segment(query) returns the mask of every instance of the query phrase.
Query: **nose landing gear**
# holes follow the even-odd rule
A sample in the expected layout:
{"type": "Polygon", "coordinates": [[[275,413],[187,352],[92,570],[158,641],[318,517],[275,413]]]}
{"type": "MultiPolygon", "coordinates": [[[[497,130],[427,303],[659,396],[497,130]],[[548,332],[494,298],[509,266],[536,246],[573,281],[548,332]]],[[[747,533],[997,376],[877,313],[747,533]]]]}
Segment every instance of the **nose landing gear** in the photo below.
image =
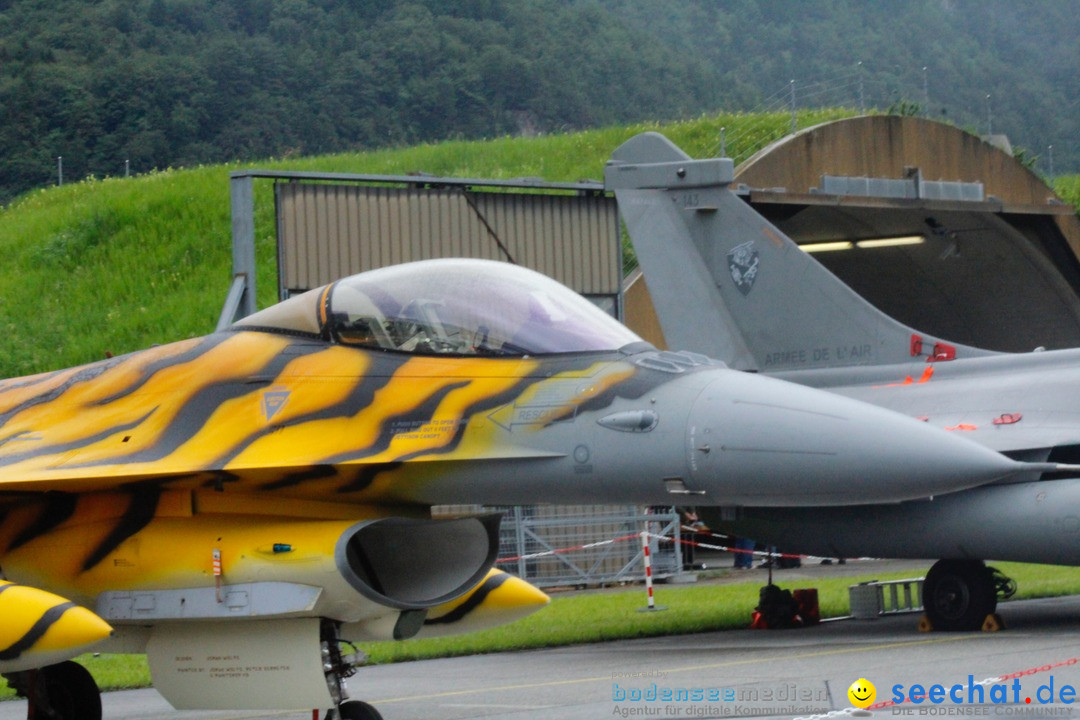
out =
{"type": "Polygon", "coordinates": [[[365,702],[348,698],[345,680],[355,674],[357,666],[364,662],[363,654],[358,651],[346,656],[342,652],[337,623],[324,619],[321,629],[323,666],[332,699],[337,703],[336,708],[329,709],[325,716],[326,720],[383,720],[381,714],[371,705],[365,702]]]}
{"type": "Polygon", "coordinates": [[[371,705],[362,701],[356,700],[348,700],[341,703],[337,709],[333,709],[328,712],[326,716],[327,720],[383,720],[381,714],[371,705]]]}

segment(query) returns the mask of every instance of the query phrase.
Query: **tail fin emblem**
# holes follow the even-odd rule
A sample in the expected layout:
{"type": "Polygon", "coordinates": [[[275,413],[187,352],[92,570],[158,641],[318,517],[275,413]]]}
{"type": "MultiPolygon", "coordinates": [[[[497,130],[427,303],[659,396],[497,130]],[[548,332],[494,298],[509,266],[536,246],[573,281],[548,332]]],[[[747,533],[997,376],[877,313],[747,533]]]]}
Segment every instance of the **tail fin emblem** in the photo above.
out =
{"type": "Polygon", "coordinates": [[[727,254],[728,268],[735,285],[743,295],[747,296],[752,289],[757,277],[759,266],[759,253],[753,249],[754,240],[733,247],[727,254]]]}

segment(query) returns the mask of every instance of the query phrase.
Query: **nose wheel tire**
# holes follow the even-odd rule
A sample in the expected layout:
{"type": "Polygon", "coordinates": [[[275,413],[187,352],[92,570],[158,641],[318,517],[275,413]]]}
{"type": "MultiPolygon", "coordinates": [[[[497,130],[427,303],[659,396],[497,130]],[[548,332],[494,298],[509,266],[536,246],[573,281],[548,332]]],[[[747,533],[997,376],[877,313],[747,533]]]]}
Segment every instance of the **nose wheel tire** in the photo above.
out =
{"type": "Polygon", "coordinates": [[[349,700],[340,704],[336,710],[329,711],[326,716],[327,720],[383,720],[381,714],[371,705],[365,702],[358,700],[349,700]]]}
{"type": "Polygon", "coordinates": [[[21,673],[15,685],[20,694],[28,698],[28,717],[37,720],[102,720],[102,709],[100,691],[90,673],[82,666],[72,661],[67,661],[25,673],[21,673]]]}
{"type": "Polygon", "coordinates": [[[997,603],[997,595],[992,571],[980,560],[940,560],[931,567],[925,578],[923,588],[923,608],[934,629],[944,631],[970,631],[979,629],[987,616],[995,611],[997,603]]]}

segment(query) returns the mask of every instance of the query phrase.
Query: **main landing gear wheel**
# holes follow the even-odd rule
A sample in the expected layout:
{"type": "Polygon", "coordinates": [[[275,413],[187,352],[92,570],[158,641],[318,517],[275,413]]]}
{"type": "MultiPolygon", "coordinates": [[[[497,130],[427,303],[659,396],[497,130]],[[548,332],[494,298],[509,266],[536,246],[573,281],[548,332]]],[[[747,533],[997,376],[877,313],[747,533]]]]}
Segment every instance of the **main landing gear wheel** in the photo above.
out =
{"type": "Polygon", "coordinates": [[[359,700],[349,700],[340,704],[336,710],[329,711],[326,717],[329,720],[383,720],[382,716],[374,707],[369,704],[359,700]]]}
{"type": "Polygon", "coordinates": [[[37,720],[102,720],[102,709],[100,691],[89,672],[83,666],[71,661],[67,661],[26,674],[30,683],[24,693],[28,698],[28,717],[37,720]]]}
{"type": "Polygon", "coordinates": [[[939,560],[931,568],[925,578],[923,588],[923,606],[934,630],[951,631],[968,631],[980,629],[986,617],[995,611],[997,603],[997,591],[993,571],[980,560],[939,560]]]}

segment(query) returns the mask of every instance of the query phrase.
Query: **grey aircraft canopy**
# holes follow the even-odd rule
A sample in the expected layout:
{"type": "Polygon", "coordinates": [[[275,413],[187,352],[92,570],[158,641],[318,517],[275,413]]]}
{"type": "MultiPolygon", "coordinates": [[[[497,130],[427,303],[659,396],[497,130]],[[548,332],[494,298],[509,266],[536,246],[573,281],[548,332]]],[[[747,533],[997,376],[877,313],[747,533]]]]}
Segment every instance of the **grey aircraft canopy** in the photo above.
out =
{"type": "Polygon", "coordinates": [[[238,321],[232,327],[237,330],[272,330],[315,335],[345,345],[420,354],[515,356],[614,350],[642,341],[637,335],[572,290],[537,272],[508,263],[469,259],[442,259],[409,263],[365,272],[297,296],[238,321]]]}

